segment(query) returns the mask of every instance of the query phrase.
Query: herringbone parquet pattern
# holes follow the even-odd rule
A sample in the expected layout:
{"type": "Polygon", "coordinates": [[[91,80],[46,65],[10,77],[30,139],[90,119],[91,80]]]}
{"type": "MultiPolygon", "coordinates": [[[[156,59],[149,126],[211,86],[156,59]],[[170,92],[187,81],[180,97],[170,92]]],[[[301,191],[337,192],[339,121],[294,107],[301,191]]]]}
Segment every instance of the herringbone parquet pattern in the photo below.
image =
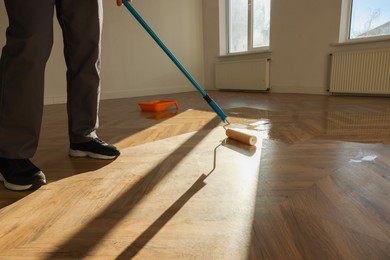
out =
{"type": "Polygon", "coordinates": [[[10,192],[0,187],[0,259],[303,259],[390,259],[390,112],[390,98],[220,92],[209,93],[229,116],[232,126],[252,130],[260,139],[254,148],[227,139],[219,120],[197,93],[193,93],[103,101],[101,105],[101,120],[100,137],[121,147],[122,154],[117,160],[110,162],[84,158],[70,159],[67,155],[66,117],[64,105],[46,106],[41,142],[34,161],[46,173],[49,183],[38,191],[27,193],[10,192]],[[179,101],[179,112],[172,109],[160,113],[140,112],[136,102],[154,99],[175,99],[179,101]]]}

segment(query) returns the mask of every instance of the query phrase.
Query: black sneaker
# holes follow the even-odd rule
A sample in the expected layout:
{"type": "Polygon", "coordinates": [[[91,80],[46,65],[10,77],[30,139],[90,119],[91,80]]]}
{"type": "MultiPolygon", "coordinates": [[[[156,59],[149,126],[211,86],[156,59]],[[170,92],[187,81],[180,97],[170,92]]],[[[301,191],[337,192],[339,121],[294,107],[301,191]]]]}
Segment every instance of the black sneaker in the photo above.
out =
{"type": "Polygon", "coordinates": [[[90,141],[82,143],[72,143],[70,144],[70,148],[69,155],[73,157],[85,157],[87,156],[92,158],[101,159],[114,159],[120,155],[119,151],[115,146],[107,144],[107,143],[103,141],[98,138],[95,138],[90,141]]]}
{"type": "Polygon", "coordinates": [[[11,190],[17,191],[32,190],[37,189],[46,183],[46,178],[42,171],[38,168],[28,159],[10,159],[0,158],[0,181],[4,182],[5,187],[11,190]]]}

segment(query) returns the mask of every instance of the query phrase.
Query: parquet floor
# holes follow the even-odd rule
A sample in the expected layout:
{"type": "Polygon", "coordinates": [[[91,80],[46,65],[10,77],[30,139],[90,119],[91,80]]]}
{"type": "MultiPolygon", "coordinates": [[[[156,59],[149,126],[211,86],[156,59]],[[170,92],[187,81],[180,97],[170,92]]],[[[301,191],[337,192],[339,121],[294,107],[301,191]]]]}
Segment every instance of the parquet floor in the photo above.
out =
{"type": "Polygon", "coordinates": [[[33,160],[46,174],[49,183],[35,192],[11,192],[0,186],[0,259],[390,259],[390,98],[223,92],[211,91],[210,94],[229,116],[229,120],[234,127],[250,129],[260,139],[254,148],[226,139],[225,132],[218,119],[197,92],[102,101],[100,109],[100,124],[99,137],[121,148],[122,155],[112,162],[84,158],[72,159],[68,157],[67,125],[64,105],[52,105],[45,108],[41,139],[37,153],[33,160]],[[154,99],[174,99],[179,101],[179,112],[171,108],[161,113],[141,112],[136,103],[154,99]]]}

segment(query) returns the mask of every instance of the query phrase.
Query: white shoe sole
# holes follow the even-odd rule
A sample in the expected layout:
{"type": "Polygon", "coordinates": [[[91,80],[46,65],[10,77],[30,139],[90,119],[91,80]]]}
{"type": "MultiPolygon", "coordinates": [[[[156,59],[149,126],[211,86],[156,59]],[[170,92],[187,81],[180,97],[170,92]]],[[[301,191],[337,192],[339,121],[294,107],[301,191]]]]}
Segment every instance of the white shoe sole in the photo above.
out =
{"type": "MultiPolygon", "coordinates": [[[[17,191],[24,191],[29,190],[33,188],[34,184],[22,185],[18,185],[7,182],[1,173],[0,174],[0,181],[2,181],[3,182],[5,187],[10,190],[17,191]]],[[[35,188],[38,188],[43,185],[46,184],[46,180],[44,178],[43,183],[40,183],[38,187],[35,188]]],[[[42,173],[44,172],[40,171],[41,174],[44,174],[42,173]]]]}
{"type": "Polygon", "coordinates": [[[70,149],[69,151],[69,155],[72,157],[89,157],[97,159],[102,159],[107,160],[114,159],[118,156],[110,156],[99,154],[94,153],[85,151],[76,150],[70,149]]]}

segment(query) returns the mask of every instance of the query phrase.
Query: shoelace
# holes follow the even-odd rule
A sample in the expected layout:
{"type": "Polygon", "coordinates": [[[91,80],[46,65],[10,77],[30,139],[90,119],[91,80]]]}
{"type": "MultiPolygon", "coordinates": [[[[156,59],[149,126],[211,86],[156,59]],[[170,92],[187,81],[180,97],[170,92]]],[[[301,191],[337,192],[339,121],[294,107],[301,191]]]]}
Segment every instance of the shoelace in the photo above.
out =
{"type": "Polygon", "coordinates": [[[94,140],[95,140],[99,143],[103,145],[106,145],[106,142],[105,142],[99,138],[95,138],[94,140]]]}

